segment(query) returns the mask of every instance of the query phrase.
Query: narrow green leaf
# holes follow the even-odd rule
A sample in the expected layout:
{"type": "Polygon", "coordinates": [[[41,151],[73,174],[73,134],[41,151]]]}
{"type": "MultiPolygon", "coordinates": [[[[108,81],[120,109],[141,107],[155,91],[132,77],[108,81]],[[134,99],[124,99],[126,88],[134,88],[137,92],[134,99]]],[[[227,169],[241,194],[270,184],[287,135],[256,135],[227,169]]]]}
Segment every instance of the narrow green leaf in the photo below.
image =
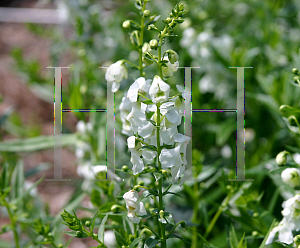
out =
{"type": "Polygon", "coordinates": [[[104,242],[104,238],[105,224],[107,220],[108,216],[108,215],[107,213],[103,219],[102,219],[98,232],[98,236],[99,240],[103,243],[104,242]]]}
{"type": "Polygon", "coordinates": [[[135,238],[131,244],[130,244],[129,248],[134,248],[139,242],[143,240],[142,238],[136,238],[136,240],[135,238]]]}
{"type": "Polygon", "coordinates": [[[181,240],[185,242],[186,242],[186,243],[191,245],[192,244],[185,239],[180,236],[175,234],[172,234],[167,237],[172,238],[176,238],[181,240]]]}
{"type": "Polygon", "coordinates": [[[124,245],[128,245],[127,241],[122,237],[122,235],[115,230],[114,231],[114,232],[116,239],[117,242],[120,247],[124,245]]]}
{"type": "Polygon", "coordinates": [[[260,248],[264,248],[265,246],[265,244],[269,236],[269,235],[273,228],[275,224],[276,219],[274,219],[266,235],[264,239],[259,247],[260,248]]]}
{"type": "Polygon", "coordinates": [[[230,246],[231,248],[235,248],[238,247],[238,241],[235,230],[234,229],[232,222],[231,224],[229,234],[229,240],[230,246]]]}
{"type": "Polygon", "coordinates": [[[93,231],[96,219],[98,215],[98,210],[93,217],[91,221],[91,226],[90,230],[93,231]]]}
{"type": "Polygon", "coordinates": [[[158,240],[160,239],[150,237],[150,238],[147,239],[145,243],[147,246],[147,248],[152,248],[156,246],[157,244],[161,242],[161,240],[158,240]]]}

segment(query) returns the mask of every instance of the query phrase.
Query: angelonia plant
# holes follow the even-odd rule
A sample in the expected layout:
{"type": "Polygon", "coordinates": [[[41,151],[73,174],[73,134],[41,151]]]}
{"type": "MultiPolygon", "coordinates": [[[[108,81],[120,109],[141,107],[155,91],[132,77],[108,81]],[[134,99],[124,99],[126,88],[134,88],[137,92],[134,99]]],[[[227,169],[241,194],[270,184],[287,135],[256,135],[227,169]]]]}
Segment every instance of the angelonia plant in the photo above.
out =
{"type": "MultiPolygon", "coordinates": [[[[184,21],[183,16],[185,12],[185,6],[181,3],[176,4],[167,18],[162,21],[164,25],[161,31],[155,24],[160,16],[151,13],[146,7],[148,0],[137,0],[135,5],[139,11],[140,23],[132,20],[125,20],[122,25],[129,33],[131,42],[139,53],[138,65],[123,58],[112,64],[106,71],[105,79],[113,92],[117,92],[120,87],[121,80],[128,78],[128,67],[139,70],[140,77],[136,78],[125,94],[119,107],[122,121],[122,133],[128,136],[127,141],[128,148],[131,154],[131,166],[124,165],[121,171],[131,176],[133,182],[127,191],[123,191],[121,201],[111,207],[112,212],[127,210],[127,216],[134,227],[134,235],[129,237],[129,241],[115,232],[116,239],[120,247],[167,247],[167,238],[182,238],[174,233],[178,225],[185,226],[184,220],[175,224],[172,215],[165,210],[164,197],[169,194],[177,194],[169,191],[172,185],[177,182],[183,185],[186,162],[186,147],[191,138],[178,132],[178,128],[184,116],[185,100],[184,87],[176,85],[178,92],[175,96],[170,96],[171,86],[166,82],[177,71],[179,64],[178,54],[174,50],[162,48],[168,36],[175,36],[173,33],[176,26],[184,21]],[[144,32],[150,32],[158,36],[150,41],[144,41],[144,32]],[[146,75],[145,68],[151,65],[157,73],[150,75],[146,75]],[[119,206],[125,203],[126,208],[119,206]]],[[[100,230],[96,236],[93,231],[97,213],[92,220],[85,224],[86,228],[75,213],[64,211],[61,215],[66,225],[72,230],[69,235],[76,237],[90,237],[99,242],[99,247],[106,247],[99,235],[100,230]]],[[[107,214],[101,224],[102,228],[108,218],[107,214]]]]}
{"type": "MultiPolygon", "coordinates": [[[[288,151],[284,150],[279,153],[276,157],[276,163],[280,166],[284,167],[281,173],[281,178],[283,182],[287,187],[288,191],[294,196],[290,198],[283,202],[282,206],[283,208],[282,212],[283,218],[276,227],[273,228],[268,237],[266,244],[270,244],[277,239],[281,242],[288,244],[292,244],[298,248],[300,247],[300,235],[294,236],[294,233],[299,231],[300,227],[300,215],[299,211],[300,205],[300,193],[299,189],[300,183],[300,164],[299,153],[292,154],[288,151]]],[[[286,123],[288,127],[292,132],[296,134],[297,143],[298,143],[300,147],[300,126],[296,116],[300,111],[300,109],[291,106],[285,105],[281,105],[280,110],[283,115],[283,119],[286,123]]],[[[300,74],[297,68],[293,68],[292,72],[294,76],[292,84],[296,87],[300,86],[299,76],[300,74]]],[[[290,147],[293,151],[298,151],[300,148],[290,147]]]]}

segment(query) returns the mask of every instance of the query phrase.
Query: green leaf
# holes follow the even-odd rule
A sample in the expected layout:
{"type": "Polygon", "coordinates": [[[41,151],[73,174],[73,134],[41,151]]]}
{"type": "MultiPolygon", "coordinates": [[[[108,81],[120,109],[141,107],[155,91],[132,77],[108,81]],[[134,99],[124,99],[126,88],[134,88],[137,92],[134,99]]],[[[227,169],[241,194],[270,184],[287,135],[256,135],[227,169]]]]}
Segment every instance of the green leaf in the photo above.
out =
{"type": "Polygon", "coordinates": [[[147,248],[152,248],[154,247],[162,241],[160,240],[159,239],[150,237],[150,238],[147,239],[145,243],[147,248]]]}
{"type": "Polygon", "coordinates": [[[239,243],[237,248],[242,248],[246,246],[246,241],[244,244],[244,241],[245,233],[244,233],[239,243]]]}
{"type": "Polygon", "coordinates": [[[266,235],[264,239],[259,247],[260,248],[264,248],[265,246],[265,244],[268,238],[270,233],[274,227],[276,219],[274,219],[266,235]]]}
{"type": "Polygon", "coordinates": [[[12,199],[15,199],[22,196],[24,185],[24,166],[22,161],[19,161],[15,167],[13,173],[12,172],[11,185],[13,186],[12,189],[12,199]]]}
{"type": "Polygon", "coordinates": [[[115,229],[114,232],[116,239],[117,242],[120,247],[123,245],[126,245],[124,246],[128,245],[127,241],[122,237],[120,233],[118,233],[115,229]]]}
{"type": "Polygon", "coordinates": [[[134,248],[139,242],[143,240],[142,238],[136,238],[136,240],[135,238],[131,244],[130,244],[129,248],[134,248]]]}
{"type": "MultiPolygon", "coordinates": [[[[149,100],[140,101],[143,102],[144,104],[151,105],[155,103],[151,102],[153,101],[149,99],[149,100]]],[[[152,113],[153,113],[153,112],[152,111],[152,113]]]]}
{"type": "MultiPolygon", "coordinates": [[[[0,142],[0,151],[13,152],[31,152],[46,149],[53,149],[55,144],[54,136],[50,135],[52,136],[41,136],[32,138],[24,139],[16,139],[0,142]]],[[[75,134],[63,134],[62,137],[62,146],[74,145],[77,139],[75,134]]]]}
{"type": "Polygon", "coordinates": [[[102,202],[101,201],[100,192],[97,190],[93,188],[91,191],[90,199],[93,205],[97,207],[100,207],[102,202]]]}
{"type": "Polygon", "coordinates": [[[168,191],[167,191],[163,193],[163,195],[170,194],[176,195],[177,196],[181,198],[182,198],[182,196],[176,193],[168,191]]]}
{"type": "Polygon", "coordinates": [[[103,243],[104,242],[104,238],[105,224],[107,220],[108,216],[108,215],[107,213],[103,219],[102,219],[98,232],[98,236],[99,240],[103,243]]]}
{"type": "Polygon", "coordinates": [[[167,222],[167,223],[171,225],[175,225],[175,224],[172,214],[168,212],[165,212],[164,218],[167,222]]]}
{"type": "Polygon", "coordinates": [[[91,226],[90,230],[93,231],[96,219],[98,215],[98,210],[93,217],[91,221],[91,226]]]}
{"type": "Polygon", "coordinates": [[[285,117],[282,117],[282,118],[290,130],[291,131],[294,133],[300,134],[299,133],[299,128],[296,126],[291,125],[289,119],[285,117]]]}
{"type": "Polygon", "coordinates": [[[90,237],[88,235],[82,232],[81,231],[81,235],[79,236],[77,236],[77,231],[69,231],[64,233],[68,234],[70,236],[79,238],[83,238],[90,237]]]}
{"type": "Polygon", "coordinates": [[[134,226],[132,222],[131,222],[127,216],[123,216],[123,224],[125,232],[129,235],[130,234],[134,234],[134,226]]]}
{"type": "Polygon", "coordinates": [[[233,248],[237,248],[238,246],[238,241],[235,230],[234,229],[232,222],[231,224],[229,234],[229,239],[230,247],[233,248]]]}
{"type": "Polygon", "coordinates": [[[176,238],[181,240],[185,242],[186,242],[186,243],[191,245],[192,244],[185,239],[180,236],[175,234],[172,234],[167,237],[169,238],[176,238]]]}
{"type": "Polygon", "coordinates": [[[153,174],[155,178],[156,182],[157,181],[163,177],[162,173],[156,172],[153,173],[153,174]]]}
{"type": "Polygon", "coordinates": [[[137,149],[137,151],[142,150],[157,151],[157,148],[155,146],[151,145],[147,146],[142,146],[141,148],[137,149]]]}

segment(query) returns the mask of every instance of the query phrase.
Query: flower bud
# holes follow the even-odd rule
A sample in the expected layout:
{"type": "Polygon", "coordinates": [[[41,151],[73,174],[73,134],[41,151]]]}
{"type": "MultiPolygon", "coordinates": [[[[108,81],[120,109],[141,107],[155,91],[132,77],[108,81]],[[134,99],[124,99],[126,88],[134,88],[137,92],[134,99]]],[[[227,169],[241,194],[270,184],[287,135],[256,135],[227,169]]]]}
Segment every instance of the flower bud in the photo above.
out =
{"type": "Polygon", "coordinates": [[[140,187],[140,185],[135,185],[133,188],[133,190],[137,191],[140,187]]]}
{"type": "Polygon", "coordinates": [[[167,25],[168,24],[173,20],[169,17],[167,17],[165,21],[166,21],[167,25]]]}
{"type": "Polygon", "coordinates": [[[122,28],[129,29],[130,28],[131,24],[129,20],[125,20],[122,25],[124,27],[122,28]]]}
{"type": "Polygon", "coordinates": [[[281,174],[281,177],[283,181],[284,182],[290,186],[292,187],[296,187],[299,186],[300,178],[300,170],[295,168],[288,168],[284,170],[283,170],[281,174]]]}
{"type": "Polygon", "coordinates": [[[123,165],[122,167],[122,171],[125,172],[127,172],[129,169],[127,165],[123,165]]]}
{"type": "Polygon", "coordinates": [[[143,186],[144,186],[144,181],[140,180],[138,181],[138,185],[143,186]]]}
{"type": "Polygon", "coordinates": [[[49,241],[48,238],[44,238],[44,242],[48,242],[49,241]]]}
{"type": "Polygon", "coordinates": [[[286,164],[286,160],[287,152],[285,151],[283,151],[279,153],[278,154],[276,157],[276,163],[279,165],[284,165],[286,164]]]}
{"type": "Polygon", "coordinates": [[[59,248],[63,248],[63,244],[60,243],[57,247],[59,248]]]}
{"type": "Polygon", "coordinates": [[[82,236],[82,232],[80,231],[76,231],[76,235],[77,237],[81,237],[82,236]]]}
{"type": "Polygon", "coordinates": [[[253,231],[252,234],[252,236],[257,236],[259,233],[257,231],[253,231]]]}
{"type": "Polygon", "coordinates": [[[300,235],[298,235],[294,237],[293,240],[297,246],[297,248],[300,244],[300,235]]]}
{"type": "Polygon", "coordinates": [[[179,56],[178,55],[175,51],[171,50],[169,50],[165,52],[168,53],[168,57],[171,64],[173,64],[177,61],[179,60],[179,56]]]}
{"type": "Polygon", "coordinates": [[[159,215],[162,220],[164,217],[164,211],[162,210],[160,210],[159,215]]]}
{"type": "Polygon", "coordinates": [[[150,48],[153,49],[157,49],[158,45],[158,41],[156,39],[152,39],[149,44],[150,44],[150,48]]]}
{"type": "Polygon", "coordinates": [[[111,211],[114,213],[116,213],[118,208],[119,208],[119,205],[116,204],[111,207],[111,211]]]}
{"type": "Polygon", "coordinates": [[[47,235],[50,237],[54,236],[53,235],[50,231],[47,235]]]}
{"type": "Polygon", "coordinates": [[[164,177],[167,177],[167,171],[165,170],[161,170],[161,174],[162,173],[164,177]]]}
{"type": "Polygon", "coordinates": [[[91,224],[91,222],[90,221],[86,221],[85,224],[88,228],[91,224]]]}
{"type": "Polygon", "coordinates": [[[150,26],[149,24],[147,30],[149,31],[153,31],[158,30],[156,26],[154,24],[150,24],[150,26]]]}
{"type": "Polygon", "coordinates": [[[150,15],[150,11],[148,10],[144,10],[143,15],[144,18],[148,18],[150,15]]]}
{"type": "Polygon", "coordinates": [[[293,68],[292,71],[293,74],[298,74],[299,72],[297,68],[293,68]]]}
{"type": "Polygon", "coordinates": [[[260,215],[256,212],[254,212],[252,216],[255,218],[256,218],[260,215]]]}
{"type": "Polygon", "coordinates": [[[295,83],[298,83],[300,81],[300,77],[299,76],[295,76],[293,79],[295,83]]]}

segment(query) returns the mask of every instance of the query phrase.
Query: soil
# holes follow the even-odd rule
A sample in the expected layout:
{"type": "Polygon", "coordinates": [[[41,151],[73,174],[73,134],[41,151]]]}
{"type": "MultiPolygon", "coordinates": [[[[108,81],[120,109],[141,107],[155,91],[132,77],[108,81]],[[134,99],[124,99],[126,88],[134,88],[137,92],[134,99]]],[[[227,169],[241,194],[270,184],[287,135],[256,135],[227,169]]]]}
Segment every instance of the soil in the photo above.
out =
{"type": "MultiPolygon", "coordinates": [[[[38,60],[44,71],[50,63],[49,54],[49,49],[51,45],[51,41],[35,35],[28,30],[24,24],[18,23],[0,23],[0,96],[3,100],[0,104],[0,117],[6,108],[12,106],[20,116],[24,126],[29,125],[34,122],[41,128],[41,135],[53,135],[53,105],[44,101],[31,92],[26,85],[26,80],[17,73],[15,68],[14,61],[10,54],[12,48],[17,47],[22,48],[25,58],[33,58],[38,60]]],[[[41,198],[44,202],[49,204],[51,214],[55,215],[61,211],[63,207],[68,201],[74,191],[74,186],[80,179],[76,173],[76,159],[73,151],[69,149],[63,148],[63,178],[72,178],[72,182],[42,182],[38,187],[38,191],[41,198]]],[[[43,151],[18,155],[24,160],[25,171],[32,169],[38,164],[44,162],[48,162],[53,166],[53,149],[43,151]]],[[[83,248],[98,245],[94,241],[89,239],[74,239],[69,246],[71,248],[83,248]]],[[[37,1],[3,1],[1,6],[18,7],[34,7],[37,1]]],[[[69,113],[63,117],[64,123],[73,133],[77,120],[73,114],[69,113]]],[[[50,168],[31,177],[27,180],[34,182],[44,176],[47,178],[53,178],[53,168],[50,168]]],[[[3,140],[15,138],[0,128],[3,140]]],[[[12,236],[10,232],[0,236],[0,239],[11,240],[12,236]]],[[[0,226],[8,222],[8,218],[3,216],[0,220],[0,226]]],[[[54,8],[51,2],[41,7],[48,8],[54,8]]],[[[87,197],[82,204],[87,206],[89,201],[87,197]]],[[[65,238],[68,240],[69,236],[65,238]]]]}

